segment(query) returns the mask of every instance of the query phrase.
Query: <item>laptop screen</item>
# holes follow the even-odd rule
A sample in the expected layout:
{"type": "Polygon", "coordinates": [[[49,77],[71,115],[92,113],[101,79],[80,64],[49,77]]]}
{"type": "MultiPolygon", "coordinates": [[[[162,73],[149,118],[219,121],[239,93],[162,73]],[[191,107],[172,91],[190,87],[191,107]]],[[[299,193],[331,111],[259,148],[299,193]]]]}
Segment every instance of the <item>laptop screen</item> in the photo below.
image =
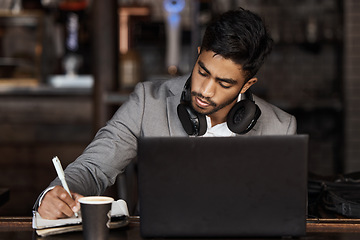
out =
{"type": "Polygon", "coordinates": [[[209,137],[171,137],[143,138],[139,140],[138,147],[139,187],[141,232],[144,237],[230,237],[253,236],[300,236],[305,234],[307,203],[307,175],[308,135],[288,135],[286,136],[265,136],[209,137]]]}

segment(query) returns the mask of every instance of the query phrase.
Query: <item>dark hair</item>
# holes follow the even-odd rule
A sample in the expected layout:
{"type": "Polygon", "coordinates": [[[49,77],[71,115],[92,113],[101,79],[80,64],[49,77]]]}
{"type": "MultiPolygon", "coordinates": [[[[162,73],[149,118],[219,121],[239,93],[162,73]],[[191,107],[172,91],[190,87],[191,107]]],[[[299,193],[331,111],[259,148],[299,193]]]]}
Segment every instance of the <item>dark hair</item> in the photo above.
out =
{"type": "Polygon", "coordinates": [[[254,76],[260,68],[263,63],[266,56],[271,52],[273,41],[261,18],[257,15],[249,11],[242,8],[226,12],[217,19],[209,24],[206,29],[201,46],[201,50],[211,51],[233,61],[237,64],[240,64],[245,72],[245,79],[248,80],[254,76]]]}

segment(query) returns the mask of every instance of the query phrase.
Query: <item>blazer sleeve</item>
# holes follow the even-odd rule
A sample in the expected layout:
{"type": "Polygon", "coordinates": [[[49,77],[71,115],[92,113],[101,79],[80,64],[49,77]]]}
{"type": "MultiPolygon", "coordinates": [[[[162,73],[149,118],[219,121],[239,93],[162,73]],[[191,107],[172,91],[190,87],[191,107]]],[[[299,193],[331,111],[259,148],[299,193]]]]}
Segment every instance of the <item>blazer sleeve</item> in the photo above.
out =
{"type": "MultiPolygon", "coordinates": [[[[118,174],[124,171],[124,169],[133,158],[135,158],[137,149],[137,139],[140,134],[144,108],[144,85],[141,83],[136,86],[134,91],[130,96],[128,101],[122,105],[104,127],[99,130],[91,143],[86,148],[82,154],[72,163],[67,166],[65,170],[66,180],[71,191],[84,195],[99,195],[103,193],[107,187],[115,183],[118,174]]],[[[61,185],[61,183],[57,177],[49,186],[61,185]]]]}
{"type": "Polygon", "coordinates": [[[291,115],[288,129],[287,133],[288,135],[297,134],[297,123],[296,118],[292,115],[291,115]]]}

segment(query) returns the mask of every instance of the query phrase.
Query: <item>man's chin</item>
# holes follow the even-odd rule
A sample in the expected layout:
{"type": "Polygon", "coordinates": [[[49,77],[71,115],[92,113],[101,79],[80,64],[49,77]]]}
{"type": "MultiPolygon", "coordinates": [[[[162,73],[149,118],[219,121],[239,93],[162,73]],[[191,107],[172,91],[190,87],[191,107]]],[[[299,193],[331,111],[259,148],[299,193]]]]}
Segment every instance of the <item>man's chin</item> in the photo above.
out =
{"type": "Polygon", "coordinates": [[[193,107],[193,108],[196,112],[201,114],[204,115],[208,115],[214,112],[214,109],[205,109],[197,107],[193,107]]]}

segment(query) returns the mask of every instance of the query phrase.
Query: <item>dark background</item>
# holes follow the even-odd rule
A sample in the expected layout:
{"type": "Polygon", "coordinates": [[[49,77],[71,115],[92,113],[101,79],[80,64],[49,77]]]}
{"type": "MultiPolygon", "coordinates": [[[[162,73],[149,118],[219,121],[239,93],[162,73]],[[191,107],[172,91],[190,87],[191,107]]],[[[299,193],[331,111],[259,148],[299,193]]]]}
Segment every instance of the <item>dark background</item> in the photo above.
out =
{"type": "MultiPolygon", "coordinates": [[[[187,6],[182,14],[181,37],[181,57],[177,74],[184,74],[190,71],[196,57],[196,50],[207,22],[213,17],[228,9],[240,6],[254,11],[263,17],[275,40],[275,45],[272,53],[258,74],[259,81],[253,88],[254,93],[290,113],[295,115],[298,121],[298,133],[310,134],[309,171],[319,174],[329,175],[360,170],[358,143],[359,98],[356,90],[360,88],[359,71],[357,67],[360,61],[359,33],[360,28],[359,19],[360,4],[355,0],[310,0],[302,1],[292,0],[222,1],[200,0],[198,1],[186,1],[187,6]]],[[[121,88],[121,79],[113,79],[114,83],[102,90],[102,96],[114,96],[115,100],[102,102],[102,107],[108,110],[104,112],[96,110],[100,100],[95,96],[95,89],[87,88],[59,89],[49,85],[49,76],[64,73],[61,63],[67,52],[63,45],[56,45],[56,41],[63,42],[65,38],[57,33],[64,30],[64,17],[67,12],[56,6],[43,6],[40,1],[25,0],[22,6],[24,11],[35,12],[41,17],[32,26],[22,26],[26,31],[18,31],[19,26],[14,26],[1,20],[0,25],[0,180],[0,188],[10,188],[10,202],[0,207],[0,216],[19,215],[31,215],[31,208],[38,195],[56,175],[51,159],[56,154],[61,160],[64,167],[75,159],[91,140],[97,130],[126,97],[129,90],[121,88]],[[30,67],[14,70],[4,63],[8,54],[17,54],[16,49],[25,49],[15,56],[27,60],[30,67]],[[36,51],[40,46],[42,50],[40,54],[36,51]],[[16,48],[17,44],[26,48],[16,48]]],[[[170,78],[165,64],[166,42],[166,24],[161,0],[155,1],[115,1],[117,7],[146,5],[150,10],[150,16],[132,17],[130,23],[130,47],[140,64],[140,81],[147,81],[159,78],[170,78]]],[[[93,5],[89,4],[86,8],[78,12],[81,16],[79,39],[82,48],[76,52],[84,58],[78,73],[91,75],[94,71],[93,36],[94,20],[92,11],[93,5]]],[[[108,194],[118,196],[117,188],[110,189],[108,194]]],[[[121,61],[114,72],[120,75],[121,61]]],[[[0,13],[0,20],[9,17],[5,13],[0,13]]],[[[117,26],[114,30],[114,38],[117,42],[117,26]]],[[[21,19],[21,13],[11,18],[21,19]]]]}

